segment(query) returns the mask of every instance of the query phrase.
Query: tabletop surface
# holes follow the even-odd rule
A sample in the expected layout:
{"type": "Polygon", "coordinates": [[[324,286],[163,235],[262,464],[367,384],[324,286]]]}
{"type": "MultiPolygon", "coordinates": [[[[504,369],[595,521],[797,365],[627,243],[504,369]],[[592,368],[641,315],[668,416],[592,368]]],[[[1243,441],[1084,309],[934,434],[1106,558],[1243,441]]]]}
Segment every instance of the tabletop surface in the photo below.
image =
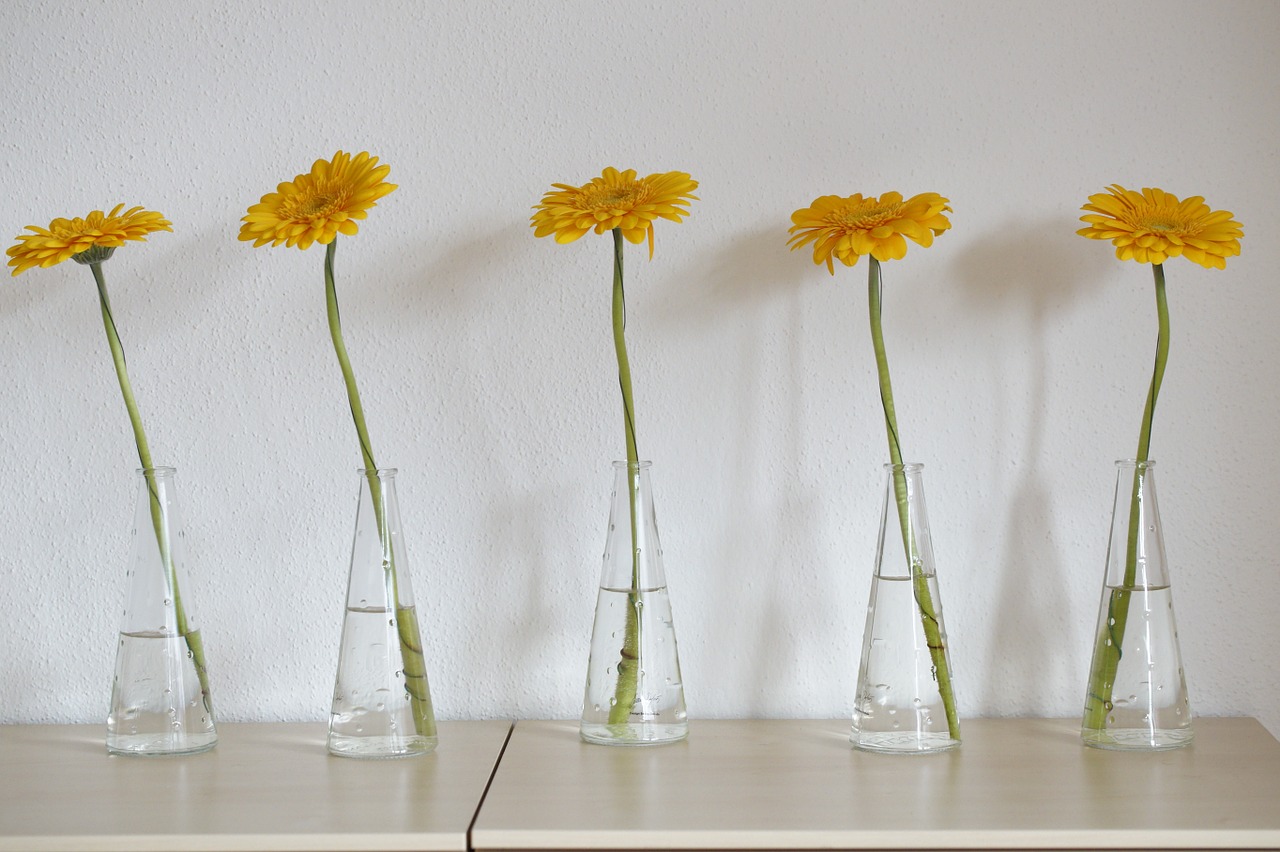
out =
{"type": "Polygon", "coordinates": [[[517,722],[471,836],[474,849],[865,849],[1020,848],[1025,849],[1280,848],[1280,745],[1255,719],[1202,718],[1195,721],[1196,741],[1184,749],[1154,753],[1115,753],[1082,747],[1076,720],[963,720],[963,747],[953,752],[927,756],[870,755],[849,747],[849,721],[692,721],[686,742],[648,749],[589,746],[579,740],[576,722],[517,722]]]}
{"type": "Polygon", "coordinates": [[[469,827],[511,728],[507,721],[440,722],[438,747],[431,755],[389,760],[359,760],[328,755],[325,724],[220,724],[218,747],[204,754],[169,758],[109,756],[104,745],[105,726],[0,726],[0,850],[194,850],[466,850],[469,827]]]}

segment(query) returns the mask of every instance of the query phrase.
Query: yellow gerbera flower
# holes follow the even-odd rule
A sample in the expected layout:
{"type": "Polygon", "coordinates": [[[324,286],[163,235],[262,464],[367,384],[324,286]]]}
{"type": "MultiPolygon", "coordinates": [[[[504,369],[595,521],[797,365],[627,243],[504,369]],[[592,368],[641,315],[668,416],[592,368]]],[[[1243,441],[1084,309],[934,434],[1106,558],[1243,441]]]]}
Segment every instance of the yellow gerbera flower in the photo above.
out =
{"type": "Polygon", "coordinates": [[[903,258],[907,252],[906,236],[925,248],[930,246],[935,236],[950,228],[951,224],[942,213],[951,211],[949,200],[935,193],[918,194],[904,201],[901,193],[889,192],[877,198],[855,194],[846,198],[832,195],[816,198],[809,207],[795,211],[792,215],[789,244],[792,250],[814,242],[813,257],[815,264],[825,263],[834,275],[833,257],[847,266],[855,265],[859,257],[868,254],[880,261],[903,258]]]}
{"type": "MultiPolygon", "coordinates": [[[[8,265],[14,267],[13,276],[33,267],[47,268],[94,248],[112,250],[131,240],[144,241],[147,234],[157,231],[171,231],[171,224],[161,214],[134,207],[122,213],[123,204],[118,204],[107,215],[99,210],[91,212],[86,218],[54,219],[46,229],[31,224],[26,228],[32,232],[17,236],[18,244],[7,249],[8,265]]],[[[102,255],[102,260],[110,255],[108,251],[102,255]]]]}
{"type": "Polygon", "coordinates": [[[263,196],[259,203],[248,208],[239,236],[240,241],[253,241],[255,248],[269,243],[307,249],[315,242],[328,245],[338,234],[355,235],[359,228],[354,220],[363,220],[376,201],[398,188],[384,181],[390,170],[388,165],[377,165],[378,159],[363,151],[354,157],[340,150],[330,160],[316,159],[309,174],[298,174],[293,181],[279,184],[275,192],[263,196]]]}
{"type": "Polygon", "coordinates": [[[1238,255],[1240,251],[1238,239],[1243,236],[1242,226],[1229,211],[1212,211],[1199,195],[1182,200],[1157,188],[1144,188],[1140,193],[1112,184],[1107,193],[1091,195],[1082,209],[1091,213],[1080,218],[1090,226],[1076,232],[1087,238],[1113,241],[1118,259],[1161,265],[1167,258],[1183,256],[1204,267],[1225,269],[1225,257],[1238,255]]]}
{"type": "Polygon", "coordinates": [[[656,173],[638,180],[636,170],[621,171],[609,166],[599,177],[580,187],[557,183],[554,190],[545,194],[531,219],[536,238],[554,234],[557,243],[570,244],[592,229],[598,235],[617,228],[632,244],[648,240],[650,258],[654,247],[653,224],[658,217],[679,223],[688,212],[689,200],[699,200],[692,193],[699,185],[689,174],[681,172],[656,173]]]}

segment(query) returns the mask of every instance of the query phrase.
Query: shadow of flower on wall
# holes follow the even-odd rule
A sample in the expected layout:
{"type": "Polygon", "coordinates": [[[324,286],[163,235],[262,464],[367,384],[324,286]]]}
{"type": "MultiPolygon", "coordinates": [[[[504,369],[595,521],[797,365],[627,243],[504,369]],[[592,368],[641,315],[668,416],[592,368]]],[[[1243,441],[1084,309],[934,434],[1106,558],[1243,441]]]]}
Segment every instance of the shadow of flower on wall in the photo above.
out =
{"type": "Polygon", "coordinates": [[[1066,219],[1056,219],[999,229],[996,236],[970,243],[955,262],[960,307],[973,313],[972,322],[988,319],[1009,329],[1001,338],[1031,341],[1019,351],[1002,351],[1001,344],[972,350],[990,353],[985,367],[992,406],[984,430],[998,442],[1018,435],[1023,444],[1004,446],[981,476],[993,520],[1004,510],[1003,529],[989,530],[990,539],[1004,541],[1003,553],[993,562],[997,569],[987,580],[996,596],[983,669],[993,675],[970,687],[984,710],[1005,713],[1047,712],[1075,699],[1074,688],[1084,679],[1076,656],[1069,652],[1079,645],[1072,630],[1085,623],[1091,602],[1071,600],[1072,576],[1092,567],[1092,551],[1067,550],[1062,543],[1063,532],[1054,505],[1072,501],[1072,495],[1055,494],[1048,471],[1062,468],[1062,459],[1053,459],[1074,432],[1079,439],[1080,417],[1061,407],[1062,389],[1053,387],[1056,318],[1077,302],[1090,299],[1105,276],[1081,273],[1081,253],[1073,250],[1074,223],[1066,219]],[[1010,388],[1027,388],[1022,398],[1010,394],[1010,388]]]}
{"type": "MultiPolygon", "coordinates": [[[[873,519],[876,491],[832,493],[823,483],[834,467],[846,471],[854,462],[844,450],[858,442],[857,426],[846,426],[858,402],[843,384],[835,388],[811,370],[815,354],[857,345],[813,325],[824,314],[815,293],[838,299],[847,297],[785,248],[785,219],[719,239],[720,250],[701,254],[655,283],[663,295],[650,303],[660,332],[695,355],[695,341],[715,340],[715,348],[686,369],[680,381],[710,416],[691,437],[707,469],[718,475],[698,482],[708,535],[703,587],[716,595],[701,602],[695,619],[683,617],[680,630],[702,650],[682,659],[688,683],[732,682],[741,690],[731,697],[706,697],[743,715],[768,716],[831,713],[846,706],[854,675],[848,659],[855,653],[861,603],[866,594],[865,577],[848,564],[846,542],[872,540],[873,533],[850,533],[850,518],[873,519]]],[[[860,363],[851,357],[840,375],[856,374],[860,363]]],[[[855,306],[839,322],[856,323],[855,306]]],[[[692,713],[699,698],[694,689],[689,694],[692,713]]]]}

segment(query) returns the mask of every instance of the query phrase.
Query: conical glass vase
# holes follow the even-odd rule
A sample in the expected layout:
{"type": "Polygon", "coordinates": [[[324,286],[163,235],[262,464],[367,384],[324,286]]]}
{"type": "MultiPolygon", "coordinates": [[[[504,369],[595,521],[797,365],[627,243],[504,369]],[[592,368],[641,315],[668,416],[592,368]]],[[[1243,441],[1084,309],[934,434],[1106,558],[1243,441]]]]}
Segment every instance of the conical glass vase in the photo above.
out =
{"type": "Polygon", "coordinates": [[[689,731],[673,621],[656,522],[649,471],[652,463],[616,461],[610,516],[595,616],[580,730],[582,739],[590,743],[625,746],[659,745],[683,740],[689,731]]]}
{"type": "Polygon", "coordinates": [[[175,494],[174,467],[139,469],[125,605],[119,636],[106,738],[109,753],[145,756],[181,755],[202,752],[215,747],[217,738],[204,649],[192,613],[192,596],[185,577],[183,532],[175,494]]]}
{"type": "Polygon", "coordinates": [[[437,746],[437,734],[419,628],[408,568],[394,479],[395,469],[360,470],[360,490],[342,635],[328,737],[329,752],[339,756],[366,758],[391,758],[429,753],[437,746]]]}
{"type": "Polygon", "coordinates": [[[854,747],[867,751],[903,754],[924,754],[957,748],[961,743],[948,645],[924,495],[921,464],[885,465],[885,494],[861,656],[851,737],[854,747]]]}
{"type": "Polygon", "coordinates": [[[1117,460],[1117,476],[1107,560],[1082,723],[1082,739],[1087,746],[1115,750],[1161,750],[1185,746],[1193,740],[1192,719],[1177,632],[1164,539],[1156,495],[1154,461],[1117,460]]]}

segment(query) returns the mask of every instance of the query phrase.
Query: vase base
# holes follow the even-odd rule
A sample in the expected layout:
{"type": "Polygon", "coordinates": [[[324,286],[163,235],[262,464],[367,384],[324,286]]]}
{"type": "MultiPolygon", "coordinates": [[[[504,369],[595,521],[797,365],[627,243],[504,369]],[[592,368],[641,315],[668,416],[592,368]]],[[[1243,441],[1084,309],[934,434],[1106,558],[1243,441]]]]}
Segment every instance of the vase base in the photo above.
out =
{"type": "Polygon", "coordinates": [[[1084,745],[1094,748],[1119,751],[1155,751],[1176,749],[1189,745],[1195,736],[1191,727],[1176,729],[1152,729],[1146,728],[1110,729],[1083,729],[1081,735],[1084,745]]]}
{"type": "Polygon", "coordinates": [[[438,741],[437,737],[414,736],[405,737],[395,736],[340,736],[330,735],[328,742],[328,750],[333,756],[369,759],[380,759],[406,757],[428,754],[434,751],[438,741]]]}
{"type": "Polygon", "coordinates": [[[137,734],[109,734],[106,742],[109,754],[149,757],[161,757],[197,754],[214,749],[218,738],[216,732],[209,732],[178,737],[163,733],[137,734]]]}
{"type": "Polygon", "coordinates": [[[890,754],[931,754],[957,749],[962,742],[946,733],[912,732],[866,732],[854,731],[850,738],[851,743],[855,749],[871,752],[890,754]]]}
{"type": "Polygon", "coordinates": [[[584,723],[580,727],[581,739],[588,743],[615,746],[652,746],[678,742],[688,738],[688,722],[676,723],[665,723],[642,722],[615,724],[584,723]]]}

